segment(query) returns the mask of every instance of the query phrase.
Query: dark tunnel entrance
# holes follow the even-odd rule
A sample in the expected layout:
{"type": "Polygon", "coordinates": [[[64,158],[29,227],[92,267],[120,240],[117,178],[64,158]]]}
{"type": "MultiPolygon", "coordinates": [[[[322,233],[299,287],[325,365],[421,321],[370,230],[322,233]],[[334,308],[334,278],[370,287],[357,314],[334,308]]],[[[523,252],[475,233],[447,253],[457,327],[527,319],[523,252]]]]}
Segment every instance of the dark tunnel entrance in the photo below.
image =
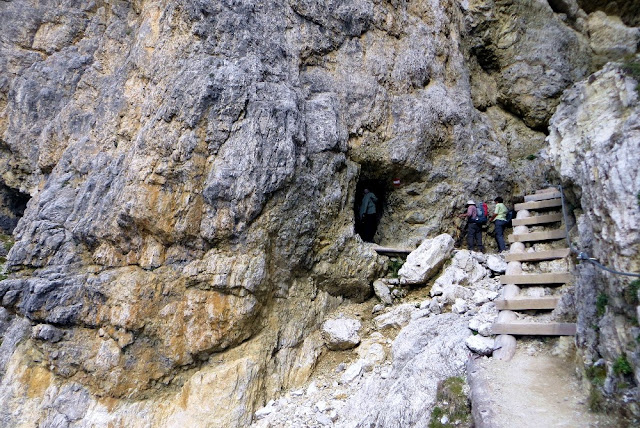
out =
{"type": "Polygon", "coordinates": [[[18,222],[23,215],[31,195],[26,194],[0,183],[0,232],[10,235],[12,234],[18,222]]]}
{"type": "Polygon", "coordinates": [[[354,209],[355,227],[355,232],[366,242],[374,242],[374,238],[376,230],[382,216],[386,200],[386,182],[382,180],[370,179],[361,179],[357,184],[356,189],[354,209]],[[365,189],[368,189],[371,194],[375,195],[375,198],[369,195],[365,201],[365,189]],[[375,206],[375,215],[367,215],[366,211],[372,211],[373,206],[375,206]],[[363,209],[363,201],[369,205],[363,209]],[[365,215],[361,216],[362,211],[365,211],[365,215]]]}

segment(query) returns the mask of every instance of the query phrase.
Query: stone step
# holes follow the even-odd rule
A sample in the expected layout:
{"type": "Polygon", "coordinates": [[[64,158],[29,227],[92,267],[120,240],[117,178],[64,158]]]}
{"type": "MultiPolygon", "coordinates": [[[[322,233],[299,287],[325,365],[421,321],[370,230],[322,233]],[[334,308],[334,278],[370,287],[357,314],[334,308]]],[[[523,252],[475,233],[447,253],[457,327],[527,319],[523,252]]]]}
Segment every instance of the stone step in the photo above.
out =
{"type": "Polygon", "coordinates": [[[503,284],[530,285],[540,285],[563,284],[571,281],[572,277],[571,273],[544,273],[542,274],[532,274],[510,275],[504,275],[500,276],[500,283],[503,284]]]}
{"type": "Polygon", "coordinates": [[[492,327],[492,334],[523,335],[561,335],[568,336],[575,335],[577,328],[575,323],[535,323],[514,322],[510,323],[494,323],[492,327]]]}
{"type": "Polygon", "coordinates": [[[530,262],[549,260],[560,259],[566,257],[570,254],[570,250],[567,248],[562,249],[558,249],[542,251],[532,252],[510,253],[505,256],[506,261],[509,262],[513,261],[530,262]]]}
{"type": "Polygon", "coordinates": [[[525,242],[540,241],[561,239],[566,238],[566,229],[557,229],[555,230],[547,231],[535,232],[520,234],[511,234],[507,237],[510,243],[517,242],[525,242]]]}
{"type": "Polygon", "coordinates": [[[524,198],[525,202],[539,201],[557,198],[561,198],[562,194],[558,191],[556,190],[554,191],[547,191],[530,195],[526,195],[524,198]]]}
{"type": "Polygon", "coordinates": [[[559,301],[561,297],[549,296],[534,298],[516,298],[505,300],[498,300],[494,301],[498,310],[535,310],[554,309],[559,301]]]}
{"type": "Polygon", "coordinates": [[[549,208],[558,207],[562,206],[562,198],[557,198],[553,199],[539,201],[526,202],[518,204],[515,204],[514,208],[516,211],[527,210],[535,210],[549,208]]]}
{"type": "Polygon", "coordinates": [[[549,214],[534,216],[526,218],[518,219],[512,219],[512,226],[527,225],[533,225],[550,223],[555,222],[559,222],[563,220],[563,216],[562,213],[552,213],[554,214],[549,214]]]}

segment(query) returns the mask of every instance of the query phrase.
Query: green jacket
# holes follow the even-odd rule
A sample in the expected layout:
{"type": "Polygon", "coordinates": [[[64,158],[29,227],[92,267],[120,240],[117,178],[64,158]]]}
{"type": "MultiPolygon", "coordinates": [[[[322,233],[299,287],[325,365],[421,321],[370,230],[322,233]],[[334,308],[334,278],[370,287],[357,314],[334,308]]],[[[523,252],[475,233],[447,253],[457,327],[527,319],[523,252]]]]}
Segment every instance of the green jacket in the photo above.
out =
{"type": "Polygon", "coordinates": [[[361,219],[364,214],[376,214],[376,206],[375,204],[378,200],[376,196],[371,192],[364,194],[359,214],[361,219]]]}

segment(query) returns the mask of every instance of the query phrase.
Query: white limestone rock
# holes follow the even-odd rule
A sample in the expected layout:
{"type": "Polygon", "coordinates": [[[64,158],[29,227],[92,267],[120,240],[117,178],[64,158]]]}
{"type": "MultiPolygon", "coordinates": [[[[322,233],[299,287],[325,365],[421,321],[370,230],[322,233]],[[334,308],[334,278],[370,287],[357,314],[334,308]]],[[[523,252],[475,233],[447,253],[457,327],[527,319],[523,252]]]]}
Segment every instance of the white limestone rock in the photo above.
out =
{"type": "Polygon", "coordinates": [[[322,325],[322,335],[328,348],[332,350],[344,350],[353,348],[359,344],[361,340],[358,332],[361,327],[360,321],[354,319],[342,318],[326,320],[322,325]]]}
{"type": "Polygon", "coordinates": [[[466,301],[464,299],[460,299],[458,298],[452,306],[452,312],[456,314],[462,314],[466,312],[467,312],[468,308],[466,301]]]}
{"type": "Polygon", "coordinates": [[[507,263],[503,257],[496,255],[488,255],[486,264],[488,268],[492,271],[498,273],[504,273],[507,268],[507,263]]]}
{"type": "Polygon", "coordinates": [[[489,356],[493,353],[494,347],[494,339],[477,335],[473,336],[470,336],[466,339],[465,343],[468,348],[475,353],[485,356],[489,356]]]}
{"type": "Polygon", "coordinates": [[[481,305],[494,300],[500,295],[497,292],[485,289],[479,289],[474,292],[473,298],[473,302],[477,305],[481,305]]]}
{"type": "Polygon", "coordinates": [[[390,290],[384,282],[380,280],[373,281],[373,287],[375,295],[379,298],[382,303],[388,306],[392,305],[392,299],[390,290]]]}
{"type": "Polygon", "coordinates": [[[395,307],[390,311],[374,318],[374,322],[376,329],[381,331],[387,329],[398,329],[406,325],[411,319],[412,313],[418,310],[413,304],[407,304],[402,304],[395,307]]]}
{"type": "Polygon", "coordinates": [[[415,250],[408,255],[405,263],[400,269],[398,273],[401,284],[425,284],[431,277],[437,273],[444,263],[449,258],[454,247],[454,240],[449,234],[442,234],[434,238],[426,240],[415,250]]]}

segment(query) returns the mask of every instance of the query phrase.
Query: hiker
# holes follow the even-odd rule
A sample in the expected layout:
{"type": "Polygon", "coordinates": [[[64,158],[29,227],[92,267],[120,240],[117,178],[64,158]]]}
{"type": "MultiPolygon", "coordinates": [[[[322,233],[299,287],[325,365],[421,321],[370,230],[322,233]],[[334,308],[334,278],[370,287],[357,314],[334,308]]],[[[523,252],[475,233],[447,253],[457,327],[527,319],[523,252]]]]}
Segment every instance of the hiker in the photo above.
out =
{"type": "Polygon", "coordinates": [[[377,197],[365,187],[364,192],[364,196],[359,210],[360,219],[363,223],[363,228],[362,239],[366,242],[373,242],[373,238],[375,234],[376,230],[377,213],[376,208],[377,197]]]}
{"type": "MultiPolygon", "coordinates": [[[[480,252],[484,253],[484,247],[482,243],[482,229],[483,219],[479,217],[478,210],[474,201],[470,200],[467,203],[467,208],[466,213],[458,215],[458,217],[467,219],[468,226],[467,235],[467,245],[469,250],[472,251],[477,247],[480,252]]],[[[486,222],[486,216],[483,212],[484,222],[486,222]]]]}
{"type": "Polygon", "coordinates": [[[507,219],[508,208],[504,205],[502,197],[499,196],[494,199],[496,205],[493,216],[491,217],[490,221],[494,222],[495,230],[495,238],[500,252],[506,251],[506,247],[504,239],[504,230],[508,222],[507,219]]]}

